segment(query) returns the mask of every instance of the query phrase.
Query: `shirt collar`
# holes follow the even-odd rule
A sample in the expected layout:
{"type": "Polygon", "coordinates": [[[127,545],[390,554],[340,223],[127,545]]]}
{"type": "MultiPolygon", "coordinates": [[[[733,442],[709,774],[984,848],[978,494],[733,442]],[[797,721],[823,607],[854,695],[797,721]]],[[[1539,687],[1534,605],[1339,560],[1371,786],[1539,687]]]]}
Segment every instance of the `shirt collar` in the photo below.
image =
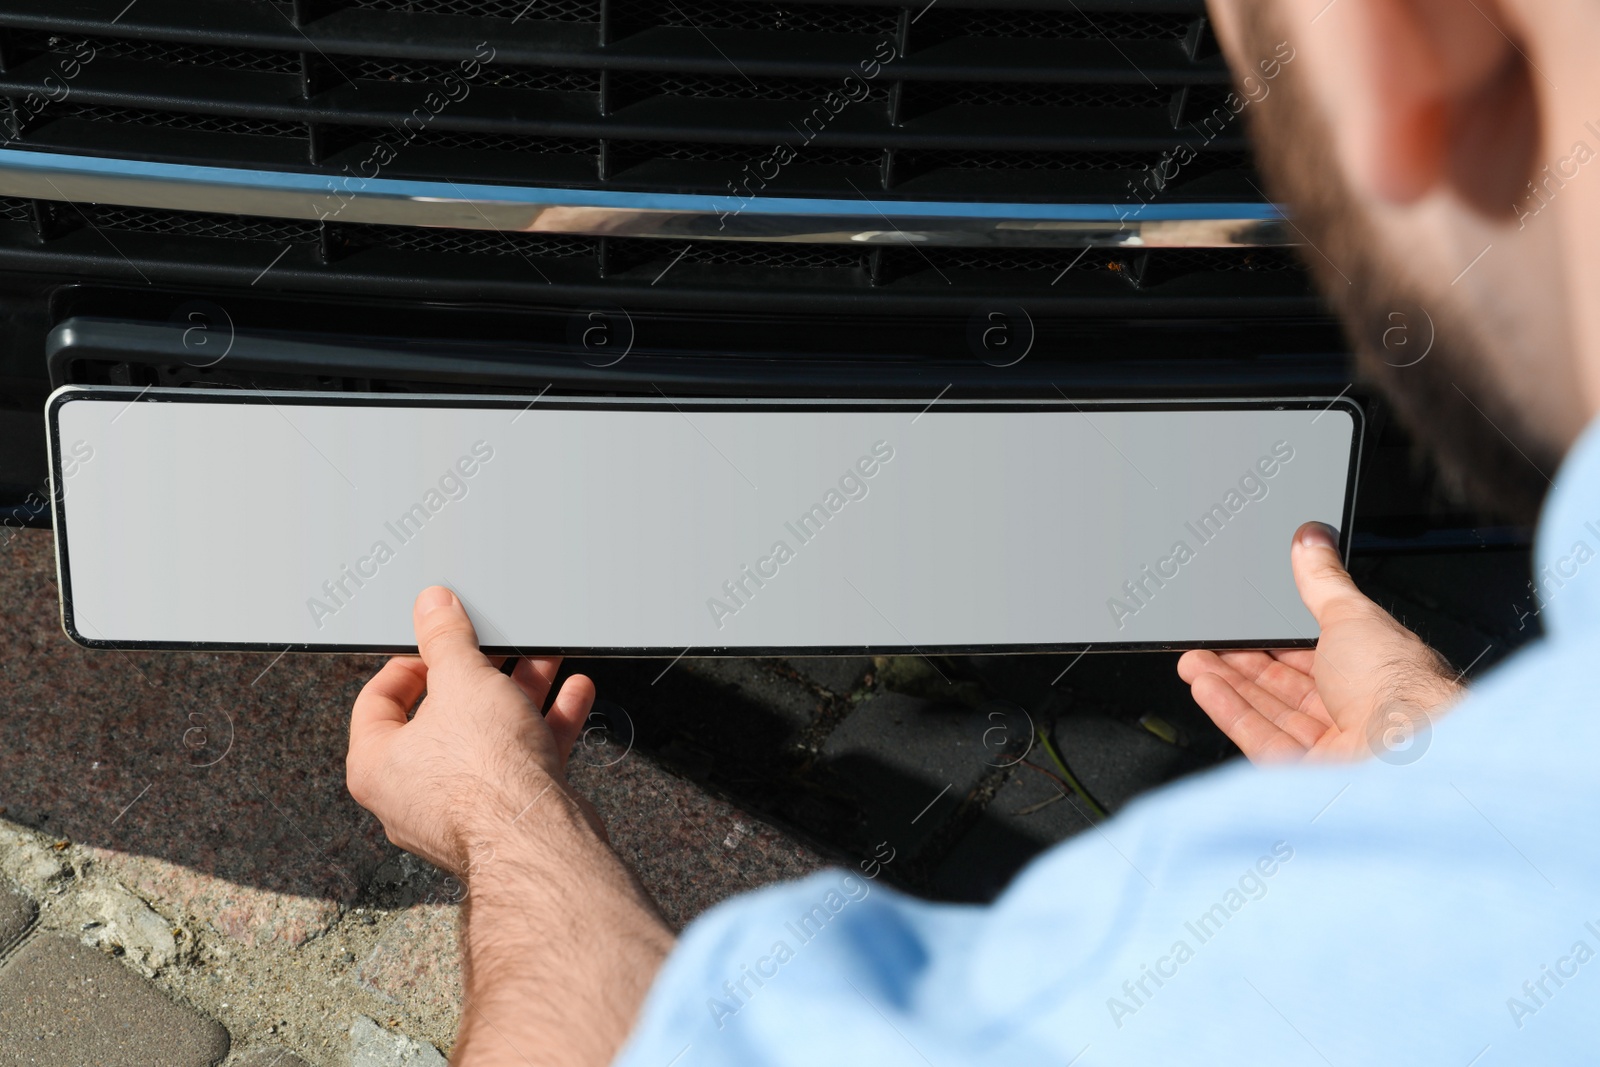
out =
{"type": "Polygon", "coordinates": [[[1517,609],[1525,626],[1530,613],[1539,615],[1547,633],[1570,632],[1600,625],[1600,417],[1586,427],[1563,461],[1540,515],[1534,555],[1534,573],[1525,603],[1517,609]]]}

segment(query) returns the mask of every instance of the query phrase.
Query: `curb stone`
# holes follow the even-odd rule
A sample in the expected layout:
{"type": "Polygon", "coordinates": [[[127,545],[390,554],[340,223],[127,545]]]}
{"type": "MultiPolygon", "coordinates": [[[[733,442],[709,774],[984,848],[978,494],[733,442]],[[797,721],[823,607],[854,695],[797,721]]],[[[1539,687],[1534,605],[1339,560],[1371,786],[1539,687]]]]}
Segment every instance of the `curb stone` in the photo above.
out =
{"type": "Polygon", "coordinates": [[[118,883],[87,888],[77,895],[76,904],[80,917],[81,941],[97,947],[118,949],[148,977],[153,977],[176,959],[179,953],[172,924],[157,913],[142,899],[118,883]]]}
{"type": "Polygon", "coordinates": [[[22,937],[33,924],[37,916],[37,906],[22,890],[6,880],[0,879],[0,960],[4,959],[8,951],[20,941],[22,937]]]}
{"type": "Polygon", "coordinates": [[[351,1027],[351,1067],[447,1067],[447,1062],[441,1053],[431,1045],[386,1029],[364,1015],[357,1015],[351,1027]]]}

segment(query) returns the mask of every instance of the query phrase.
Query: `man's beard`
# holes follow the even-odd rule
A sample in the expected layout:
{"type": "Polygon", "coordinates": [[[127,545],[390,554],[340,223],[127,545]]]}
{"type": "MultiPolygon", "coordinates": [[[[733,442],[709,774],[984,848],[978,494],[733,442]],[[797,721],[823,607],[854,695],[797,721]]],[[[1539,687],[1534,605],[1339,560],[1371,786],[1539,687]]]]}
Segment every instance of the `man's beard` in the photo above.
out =
{"type": "MultiPolygon", "coordinates": [[[[1247,109],[1260,167],[1276,200],[1289,206],[1294,227],[1308,246],[1302,250],[1317,283],[1341,317],[1355,354],[1358,372],[1385,392],[1402,424],[1438,465],[1446,490],[1490,512],[1521,522],[1533,522],[1560,459],[1559,451],[1527,429],[1527,418],[1508,403],[1504,391],[1492,384],[1481,321],[1443,294],[1429,294],[1389,263],[1370,221],[1342,179],[1326,121],[1290,66],[1276,80],[1269,95],[1247,109]]],[[[1271,57],[1285,35],[1278,31],[1270,0],[1248,0],[1242,12],[1242,60],[1271,57]]]]}

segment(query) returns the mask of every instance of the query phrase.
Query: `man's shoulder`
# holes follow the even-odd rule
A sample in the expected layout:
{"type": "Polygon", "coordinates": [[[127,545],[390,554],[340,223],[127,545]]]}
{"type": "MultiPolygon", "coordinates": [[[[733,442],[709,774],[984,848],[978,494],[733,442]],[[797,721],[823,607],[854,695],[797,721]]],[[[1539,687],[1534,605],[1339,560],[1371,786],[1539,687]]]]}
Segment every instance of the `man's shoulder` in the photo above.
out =
{"type": "Polygon", "coordinates": [[[1462,704],[1387,761],[1265,769],[1240,764],[1195,776],[1151,795],[1038,858],[990,908],[954,907],[911,900],[848,872],[835,871],[726,903],[692,925],[654,992],[629,1063],[657,1062],[691,1045],[696,1063],[870,1061],[904,1054],[903,1044],[942,1052],[941,1062],[1066,1062],[1094,1047],[1084,1062],[1162,1062],[1233,1062],[1246,1034],[1257,1059],[1272,1063],[1469,1061],[1487,1045],[1513,1044],[1525,1062],[1551,1062],[1587,1038],[1600,984],[1570,982],[1564,991],[1545,975],[1545,964],[1565,975],[1600,946],[1600,855],[1577,839],[1600,819],[1600,719],[1592,714],[1585,649],[1571,644],[1532,647],[1495,672],[1462,704]]]}
{"type": "Polygon", "coordinates": [[[1374,729],[1372,758],[1353,764],[1306,764],[1262,768],[1240,761],[1184,780],[1141,799],[1102,829],[1126,835],[1131,847],[1178,856],[1201,856],[1246,832],[1290,834],[1307,839],[1348,835],[1360,840],[1366,863],[1372,851],[1422,838],[1438,841],[1456,833],[1476,833],[1490,812],[1521,825],[1531,841],[1558,832],[1549,815],[1561,811],[1564,821],[1600,816],[1600,699],[1600,633],[1594,641],[1538,642],[1515,654],[1481,680],[1457,706],[1432,718],[1399,717],[1374,729]]]}
{"type": "MultiPolygon", "coordinates": [[[[1600,726],[1586,648],[1570,643],[1532,647],[1493,672],[1462,704],[1408,741],[1360,764],[1258,768],[1242,763],[1188,779],[1134,804],[1120,816],[1046,854],[1018,878],[999,903],[996,920],[1050,916],[1058,936],[1019,948],[1014,929],[1007,947],[979,947],[972,968],[996,981],[1008,969],[1061,975],[1060,999],[1080,1026],[1098,1019],[1108,1040],[1141,1045],[1128,1031],[1133,1016],[1191,1021],[1254,1006],[1271,1023],[1258,993],[1318,1004],[1318,1012],[1409,1018],[1412,1038],[1442,1042],[1470,1032],[1477,1045],[1523,1034],[1524,1014],[1538,1010],[1544,1037],[1561,1044],[1600,994],[1568,995],[1553,1013],[1522,989],[1524,979],[1539,980],[1541,964],[1600,947],[1600,856],[1581,837],[1600,821],[1600,726]],[[1145,977],[1158,967],[1167,985],[1145,977]]],[[[1376,1033],[1330,1026],[1322,1039],[1356,1057],[1383,1046],[1376,1033]]]]}

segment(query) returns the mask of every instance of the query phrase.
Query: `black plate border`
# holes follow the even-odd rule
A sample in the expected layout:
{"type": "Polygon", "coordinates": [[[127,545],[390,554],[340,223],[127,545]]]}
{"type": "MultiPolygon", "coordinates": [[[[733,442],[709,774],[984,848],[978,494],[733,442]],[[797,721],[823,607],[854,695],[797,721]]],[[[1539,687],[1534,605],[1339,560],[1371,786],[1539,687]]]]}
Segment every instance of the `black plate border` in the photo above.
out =
{"type": "MultiPolygon", "coordinates": [[[[222,642],[127,641],[88,637],[77,629],[72,603],[58,413],[71,402],[120,400],[129,403],[267,403],[292,406],[311,405],[509,409],[541,406],[560,409],[657,410],[669,406],[684,411],[716,411],[732,407],[752,411],[920,411],[939,405],[942,410],[1031,412],[1077,410],[1327,410],[1337,407],[1353,416],[1353,431],[1344,508],[1339,531],[1339,554],[1348,562],[1366,422],[1364,407],[1351,396],[1282,398],[1216,398],[1153,400],[936,399],[930,403],[909,400],[672,398],[460,395],[325,392],[69,385],[58,388],[46,401],[45,414],[51,481],[51,499],[62,629],[74,643],[93,650],[417,655],[417,646],[234,643],[222,642]]],[[[485,655],[531,657],[682,658],[690,652],[712,657],[816,657],[870,654],[910,655],[1049,654],[1100,652],[1168,652],[1199,648],[1217,650],[1311,648],[1316,638],[1229,641],[907,646],[691,646],[687,649],[483,646],[485,655]]]]}

